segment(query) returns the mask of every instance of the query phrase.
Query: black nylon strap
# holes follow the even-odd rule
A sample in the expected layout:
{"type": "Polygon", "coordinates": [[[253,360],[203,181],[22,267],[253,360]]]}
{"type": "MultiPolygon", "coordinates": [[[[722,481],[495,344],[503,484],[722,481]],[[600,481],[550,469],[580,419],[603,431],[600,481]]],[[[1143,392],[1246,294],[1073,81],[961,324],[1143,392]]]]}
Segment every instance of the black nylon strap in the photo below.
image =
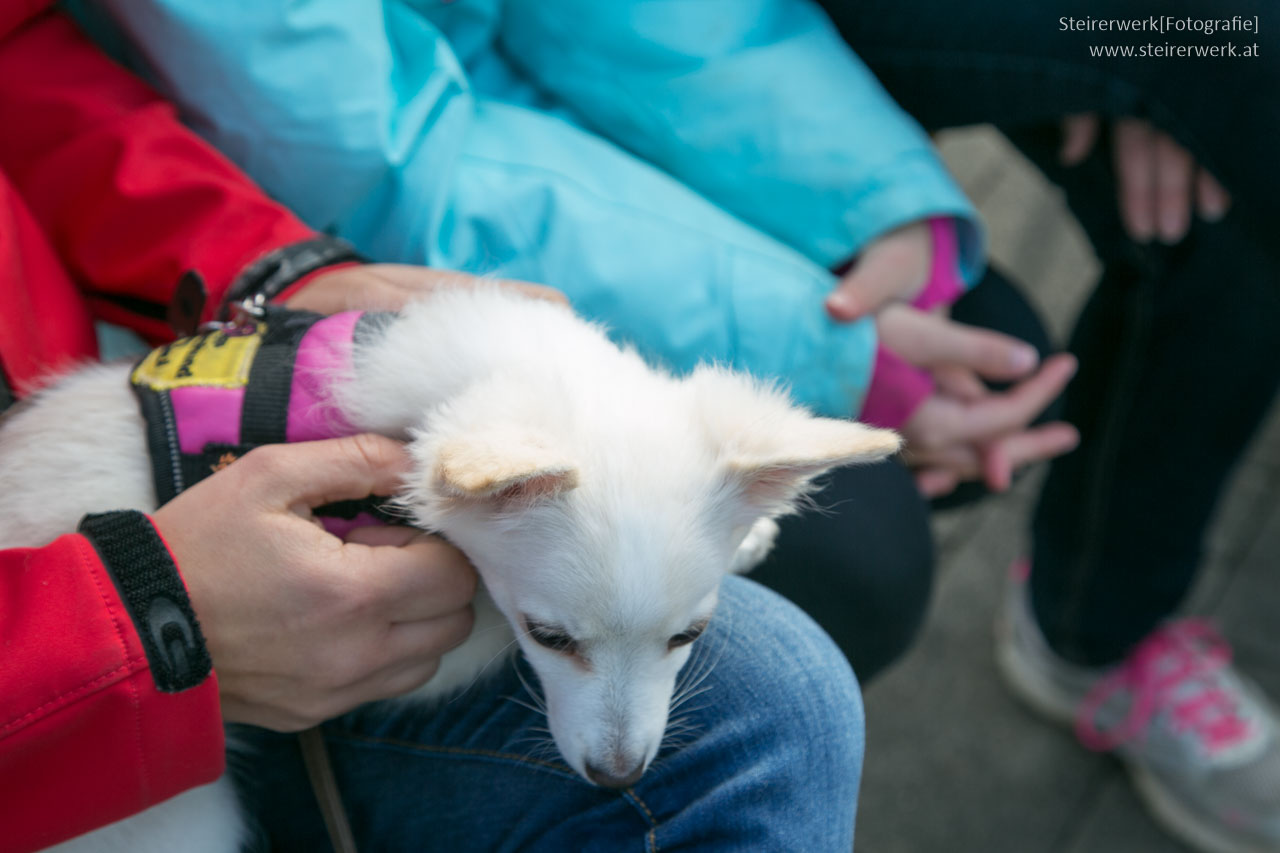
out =
{"type": "Polygon", "coordinates": [[[167,391],[160,391],[134,386],[141,413],[146,423],[146,438],[152,470],[157,506],[163,506],[186,487],[180,456],[179,444],[173,410],[167,391]]]}
{"type": "MultiPolygon", "coordinates": [[[[208,443],[199,452],[189,453],[181,451],[174,411],[168,391],[158,391],[144,385],[133,385],[147,428],[147,441],[158,505],[166,503],[182,491],[232,463],[259,445],[286,442],[289,401],[298,346],[306,333],[323,315],[268,307],[263,318],[266,330],[248,377],[241,416],[241,442],[237,444],[208,443]]],[[[316,508],[315,515],[350,519],[361,513],[368,513],[387,523],[402,523],[402,519],[387,510],[387,499],[373,497],[358,501],[343,501],[316,508]]],[[[356,339],[375,333],[393,316],[388,314],[365,314],[357,322],[356,339]]]]}
{"type": "Polygon", "coordinates": [[[212,664],[201,630],[176,567],[167,549],[147,517],[141,512],[129,510],[84,516],[78,530],[91,541],[117,588],[143,645],[156,686],[161,692],[176,693],[198,685],[209,676],[212,664]]]}
{"type": "Polygon", "coordinates": [[[322,315],[268,308],[265,319],[267,331],[251,368],[243,402],[240,439],[243,444],[254,445],[285,442],[294,365],[299,344],[306,332],[322,315]]]}
{"type": "Polygon", "coordinates": [[[337,264],[351,262],[368,263],[367,259],[360,255],[349,243],[329,235],[320,235],[313,239],[302,241],[277,249],[250,265],[237,279],[229,289],[223,311],[224,318],[229,304],[260,295],[268,302],[289,286],[310,273],[337,264]]]}
{"type": "Polygon", "coordinates": [[[387,524],[396,525],[406,524],[406,518],[393,512],[391,508],[392,504],[388,498],[374,495],[362,499],[338,501],[316,507],[312,511],[313,515],[324,518],[337,518],[350,521],[364,512],[387,524]]]}
{"type": "Polygon", "coordinates": [[[288,404],[291,391],[293,365],[296,354],[296,346],[290,347],[263,348],[256,356],[251,369],[243,401],[241,420],[241,436],[245,443],[254,444],[283,443],[286,439],[288,404]]]}

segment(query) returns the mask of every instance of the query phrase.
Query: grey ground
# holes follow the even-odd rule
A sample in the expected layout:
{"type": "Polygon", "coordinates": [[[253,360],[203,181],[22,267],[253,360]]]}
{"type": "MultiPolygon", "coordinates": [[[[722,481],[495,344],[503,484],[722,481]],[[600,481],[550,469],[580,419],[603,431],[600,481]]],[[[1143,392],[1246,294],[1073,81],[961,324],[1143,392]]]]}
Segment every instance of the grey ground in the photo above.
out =
{"type": "MultiPolygon", "coordinates": [[[[1144,812],[1115,760],[1084,752],[1066,732],[1051,727],[1013,701],[998,678],[992,655],[994,618],[1006,566],[1024,549],[1026,524],[1040,474],[1025,478],[1010,494],[936,517],[934,528],[939,548],[939,572],[929,621],[916,647],[894,668],[867,689],[868,745],[856,849],[865,853],[1174,853],[1187,849],[1166,837],[1144,812]]],[[[990,227],[994,261],[1024,287],[1061,342],[1099,268],[1059,195],[992,129],[956,131],[940,139],[948,163],[979,206],[990,227]]],[[[1221,508],[1211,536],[1205,572],[1187,610],[1212,616],[1235,646],[1238,663],[1280,698],[1280,573],[1276,564],[1280,549],[1280,419],[1273,417],[1249,452],[1221,508]]]]}

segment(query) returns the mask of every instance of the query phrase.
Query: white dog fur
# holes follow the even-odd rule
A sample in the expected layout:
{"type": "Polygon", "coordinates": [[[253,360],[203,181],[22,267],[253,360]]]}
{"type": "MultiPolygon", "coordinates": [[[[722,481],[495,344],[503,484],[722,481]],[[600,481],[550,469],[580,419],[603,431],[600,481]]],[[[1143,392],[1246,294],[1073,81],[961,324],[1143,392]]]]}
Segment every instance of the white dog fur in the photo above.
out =
{"type": "MultiPolygon", "coordinates": [[[[331,390],[338,409],[357,428],[407,440],[418,467],[399,499],[419,526],[444,533],[468,554],[484,580],[471,639],[446,656],[437,675],[413,696],[430,700],[470,684],[516,641],[541,680],[551,733],[566,762],[581,775],[616,785],[648,766],[663,739],[675,680],[691,649],[672,641],[711,618],[723,574],[751,566],[767,552],[776,529],[770,519],[791,511],[813,477],[836,465],[881,459],[899,449],[898,436],[849,421],[816,418],[791,405],[783,393],[722,368],[701,368],[680,379],[655,370],[561,306],[485,286],[442,290],[407,309],[354,355],[355,376],[334,376],[331,390]],[[558,651],[539,643],[528,631],[529,619],[541,624],[543,640],[572,638],[574,649],[558,651]]],[[[38,546],[73,528],[85,513],[122,508],[155,508],[142,422],[122,364],[84,368],[47,387],[0,429],[0,547],[38,546]]],[[[227,777],[55,848],[67,851],[235,851],[242,829],[227,777]]]]}

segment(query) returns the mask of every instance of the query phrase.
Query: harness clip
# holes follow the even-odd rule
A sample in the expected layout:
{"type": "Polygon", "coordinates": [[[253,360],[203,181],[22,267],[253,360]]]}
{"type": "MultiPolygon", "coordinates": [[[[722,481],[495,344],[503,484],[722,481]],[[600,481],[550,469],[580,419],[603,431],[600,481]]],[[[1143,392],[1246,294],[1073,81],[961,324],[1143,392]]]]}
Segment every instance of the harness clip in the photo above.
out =
{"type": "Polygon", "coordinates": [[[229,319],[224,321],[213,321],[200,325],[199,332],[206,333],[220,331],[230,336],[234,336],[253,333],[257,329],[257,324],[266,317],[266,299],[263,294],[259,293],[228,305],[229,319]]]}

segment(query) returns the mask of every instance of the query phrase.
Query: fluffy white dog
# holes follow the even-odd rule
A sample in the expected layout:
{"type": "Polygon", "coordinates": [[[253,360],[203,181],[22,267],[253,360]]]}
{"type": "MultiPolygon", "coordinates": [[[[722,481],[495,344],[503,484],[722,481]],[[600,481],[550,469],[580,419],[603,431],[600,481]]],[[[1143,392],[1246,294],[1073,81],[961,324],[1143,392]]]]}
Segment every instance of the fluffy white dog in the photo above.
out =
{"type": "MultiPolygon", "coordinates": [[[[702,368],[681,379],[655,370],[563,307],[492,287],[443,290],[406,309],[356,345],[348,369],[328,369],[324,405],[354,428],[408,440],[418,468],[397,499],[418,526],[445,534],[471,558],[483,581],[472,637],[446,657],[437,675],[413,695],[430,700],[471,683],[515,641],[539,676],[553,738],[568,765],[595,784],[618,787],[633,783],[652,761],[662,741],[677,674],[713,614],[723,574],[747,568],[766,553],[776,529],[770,519],[791,511],[814,477],[836,465],[882,459],[899,448],[898,436],[849,421],[817,418],[792,405],[783,393],[721,368],[702,368]]],[[[37,546],[74,527],[84,513],[126,508],[155,509],[156,501],[143,425],[125,364],[89,367],[60,379],[8,419],[0,433],[0,546],[37,546]]],[[[226,778],[61,846],[65,850],[234,851],[242,825],[226,778]]]]}

